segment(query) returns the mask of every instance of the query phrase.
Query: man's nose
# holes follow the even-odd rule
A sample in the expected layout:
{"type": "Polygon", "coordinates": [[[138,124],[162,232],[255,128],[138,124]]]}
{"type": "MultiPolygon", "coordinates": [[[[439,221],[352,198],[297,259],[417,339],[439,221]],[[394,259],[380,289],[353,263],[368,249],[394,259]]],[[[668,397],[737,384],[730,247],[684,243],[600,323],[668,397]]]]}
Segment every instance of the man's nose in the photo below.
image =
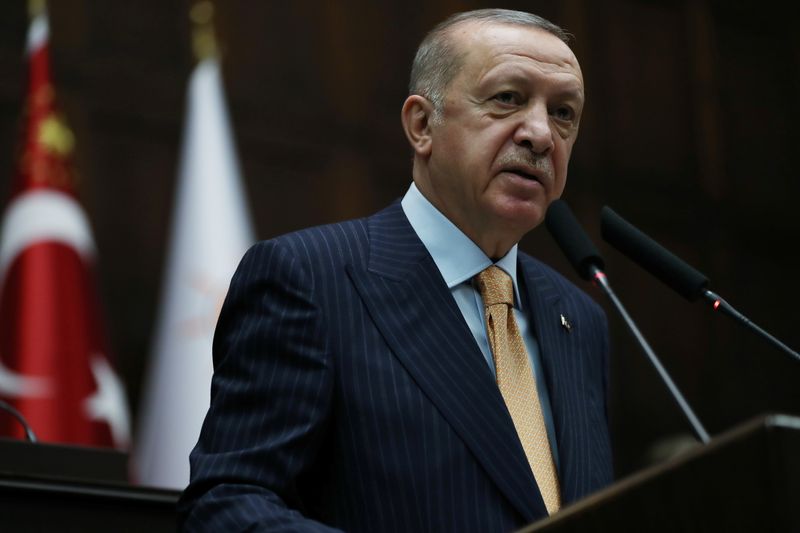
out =
{"type": "Polygon", "coordinates": [[[527,147],[537,154],[543,155],[549,152],[553,147],[553,133],[551,129],[550,119],[547,107],[544,103],[536,103],[521,116],[521,121],[516,130],[514,136],[514,142],[519,145],[527,147]]]}

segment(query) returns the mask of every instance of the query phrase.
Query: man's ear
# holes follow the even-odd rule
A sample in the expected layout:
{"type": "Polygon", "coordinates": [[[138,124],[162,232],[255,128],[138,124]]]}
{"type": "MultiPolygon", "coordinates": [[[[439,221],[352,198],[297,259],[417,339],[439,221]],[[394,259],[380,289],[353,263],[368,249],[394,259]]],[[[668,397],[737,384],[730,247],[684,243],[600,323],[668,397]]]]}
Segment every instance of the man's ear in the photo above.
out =
{"type": "Polygon", "coordinates": [[[404,131],[409,142],[417,155],[427,158],[430,155],[432,142],[430,128],[430,122],[433,115],[433,105],[429,100],[419,95],[410,95],[405,101],[401,113],[401,118],[404,131]]]}

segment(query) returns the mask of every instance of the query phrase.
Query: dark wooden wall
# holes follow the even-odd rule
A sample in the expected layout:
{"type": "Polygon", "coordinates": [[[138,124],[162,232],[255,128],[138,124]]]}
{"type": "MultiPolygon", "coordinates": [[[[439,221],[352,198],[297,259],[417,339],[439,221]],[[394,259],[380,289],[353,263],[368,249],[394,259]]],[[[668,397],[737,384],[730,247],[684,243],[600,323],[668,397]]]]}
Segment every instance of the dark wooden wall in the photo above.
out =
{"type": "MultiPolygon", "coordinates": [[[[707,274],[714,289],[789,345],[799,348],[795,251],[800,234],[797,123],[800,116],[800,44],[794,18],[772,1],[673,0],[499,1],[500,6],[537,12],[571,30],[586,79],[587,106],[565,196],[606,256],[609,275],[623,301],[713,435],[764,411],[800,412],[800,365],[701,304],[688,304],[599,240],[599,209],[606,203],[707,274]]],[[[217,27],[224,49],[225,82],[249,197],[260,239],[314,224],[369,214],[403,194],[410,180],[410,154],[399,126],[399,116],[414,48],[427,29],[451,12],[489,6],[488,2],[451,0],[266,2],[228,0],[217,3],[217,27]]],[[[99,285],[108,316],[111,339],[135,409],[153,330],[174,188],[186,82],[192,66],[187,2],[72,0],[51,5],[52,56],[58,96],[75,133],[82,199],[92,221],[99,252],[99,285]]],[[[614,347],[611,417],[618,472],[621,476],[647,464],[655,443],[689,430],[615,313],[591,287],[586,287],[609,311],[614,347]]],[[[27,22],[24,1],[6,2],[0,22],[0,194],[6,199],[25,78],[23,52],[27,22]]],[[[525,238],[522,248],[540,256],[580,283],[543,229],[525,238]]]]}

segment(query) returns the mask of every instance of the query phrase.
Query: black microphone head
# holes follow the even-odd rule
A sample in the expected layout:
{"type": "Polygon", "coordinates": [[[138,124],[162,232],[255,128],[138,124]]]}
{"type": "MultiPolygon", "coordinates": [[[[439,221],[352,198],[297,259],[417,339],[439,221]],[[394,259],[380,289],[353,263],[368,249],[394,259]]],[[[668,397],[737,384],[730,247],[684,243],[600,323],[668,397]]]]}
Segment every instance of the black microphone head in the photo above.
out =
{"type": "Polygon", "coordinates": [[[601,270],[604,268],[604,262],[598,251],[575,217],[568,205],[565,201],[558,199],[550,204],[545,217],[545,225],[570,262],[581,277],[587,280],[592,280],[591,266],[594,266],[601,270]]]}
{"type": "Polygon", "coordinates": [[[601,234],[606,241],[663,282],[690,301],[694,301],[704,293],[708,283],[707,277],[683,261],[621,217],[606,205],[601,212],[601,234]]]}

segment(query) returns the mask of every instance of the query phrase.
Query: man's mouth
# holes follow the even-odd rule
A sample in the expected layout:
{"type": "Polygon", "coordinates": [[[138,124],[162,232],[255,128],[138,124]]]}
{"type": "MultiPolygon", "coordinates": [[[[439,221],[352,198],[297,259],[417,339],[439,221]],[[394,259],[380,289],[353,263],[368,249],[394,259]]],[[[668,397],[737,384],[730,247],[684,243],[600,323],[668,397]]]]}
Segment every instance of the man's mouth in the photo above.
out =
{"type": "Polygon", "coordinates": [[[526,169],[514,168],[505,169],[505,172],[511,173],[521,177],[525,179],[534,181],[541,182],[541,178],[526,169]]]}

